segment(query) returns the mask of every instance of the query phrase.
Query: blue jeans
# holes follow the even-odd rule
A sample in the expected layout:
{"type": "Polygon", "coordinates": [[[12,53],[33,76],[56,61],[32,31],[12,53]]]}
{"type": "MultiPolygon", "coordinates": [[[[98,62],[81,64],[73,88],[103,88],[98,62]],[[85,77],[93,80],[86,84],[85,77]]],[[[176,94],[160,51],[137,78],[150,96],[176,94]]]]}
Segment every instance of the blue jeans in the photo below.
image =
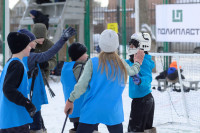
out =
{"type": "MultiPolygon", "coordinates": [[[[100,124],[91,124],[79,123],[78,128],[76,133],[91,133],[95,130],[98,131],[98,125],[100,124]]],[[[123,127],[122,123],[120,124],[110,126],[106,125],[109,132],[110,133],[123,133],[123,127]]]]}

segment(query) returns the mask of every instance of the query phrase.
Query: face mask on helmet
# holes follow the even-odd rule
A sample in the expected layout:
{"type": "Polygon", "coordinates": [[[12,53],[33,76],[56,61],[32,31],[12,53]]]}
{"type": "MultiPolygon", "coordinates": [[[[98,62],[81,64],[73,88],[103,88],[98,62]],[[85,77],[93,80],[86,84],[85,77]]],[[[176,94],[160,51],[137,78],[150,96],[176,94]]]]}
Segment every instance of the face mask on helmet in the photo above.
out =
{"type": "Polygon", "coordinates": [[[139,42],[137,40],[131,39],[131,41],[130,41],[128,46],[127,49],[128,55],[133,55],[137,53],[139,49],[138,50],[139,42]]]}
{"type": "Polygon", "coordinates": [[[137,53],[139,49],[137,48],[128,48],[128,55],[133,55],[137,53]]]}
{"type": "Polygon", "coordinates": [[[134,33],[131,37],[131,39],[136,40],[139,42],[139,49],[143,49],[145,51],[150,51],[151,47],[151,38],[149,34],[148,33],[144,33],[138,32],[140,33],[134,33]]]}

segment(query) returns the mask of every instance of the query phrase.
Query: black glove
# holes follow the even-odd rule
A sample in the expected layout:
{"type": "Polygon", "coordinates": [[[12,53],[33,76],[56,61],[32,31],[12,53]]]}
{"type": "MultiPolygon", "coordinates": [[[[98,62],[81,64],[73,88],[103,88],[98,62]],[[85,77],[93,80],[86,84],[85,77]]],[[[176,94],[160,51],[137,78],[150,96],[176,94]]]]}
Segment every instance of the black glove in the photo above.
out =
{"type": "Polygon", "coordinates": [[[66,28],[68,29],[63,30],[63,32],[61,36],[61,39],[64,41],[66,41],[71,37],[75,35],[76,35],[76,30],[74,28],[70,27],[66,28]]]}
{"type": "Polygon", "coordinates": [[[27,100],[26,103],[25,107],[31,117],[33,118],[33,116],[34,116],[36,112],[36,108],[28,98],[25,99],[27,100]]]}
{"type": "Polygon", "coordinates": [[[49,64],[46,60],[46,62],[39,63],[40,68],[42,69],[46,69],[49,65],[49,64]]]}
{"type": "Polygon", "coordinates": [[[28,79],[32,78],[34,75],[36,77],[38,74],[39,69],[36,65],[36,67],[34,67],[27,72],[28,74],[28,79]]]}

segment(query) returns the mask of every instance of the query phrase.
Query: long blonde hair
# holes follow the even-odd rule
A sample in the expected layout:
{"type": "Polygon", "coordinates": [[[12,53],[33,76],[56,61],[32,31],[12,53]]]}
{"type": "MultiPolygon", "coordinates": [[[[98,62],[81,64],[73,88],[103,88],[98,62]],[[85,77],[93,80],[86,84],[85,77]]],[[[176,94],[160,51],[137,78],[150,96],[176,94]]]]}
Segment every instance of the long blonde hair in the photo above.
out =
{"type": "Polygon", "coordinates": [[[101,66],[101,73],[103,73],[105,67],[106,75],[108,79],[111,78],[114,80],[115,80],[117,75],[121,75],[121,77],[120,81],[124,80],[124,83],[128,82],[127,81],[127,71],[121,59],[117,53],[115,52],[107,53],[102,51],[99,56],[99,61],[98,70],[99,70],[101,66]],[[111,75],[108,75],[108,66],[107,61],[108,61],[111,67],[112,71],[111,75]]]}

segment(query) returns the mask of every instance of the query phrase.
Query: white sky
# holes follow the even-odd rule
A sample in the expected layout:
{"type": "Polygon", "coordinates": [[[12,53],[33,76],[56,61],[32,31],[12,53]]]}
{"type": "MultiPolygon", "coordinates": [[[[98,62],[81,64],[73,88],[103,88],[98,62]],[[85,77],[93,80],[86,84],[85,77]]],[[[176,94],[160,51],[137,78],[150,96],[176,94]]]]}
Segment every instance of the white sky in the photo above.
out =
{"type": "Polygon", "coordinates": [[[19,0],[9,0],[9,8],[12,9],[19,0]]]}
{"type": "MultiPolygon", "coordinates": [[[[100,2],[102,7],[104,7],[108,6],[109,0],[96,0],[94,1],[100,2]]],[[[9,8],[12,9],[19,0],[9,0],[9,8]]]]}
{"type": "Polygon", "coordinates": [[[94,1],[100,2],[102,7],[107,7],[108,6],[109,0],[96,0],[94,1]]]}

